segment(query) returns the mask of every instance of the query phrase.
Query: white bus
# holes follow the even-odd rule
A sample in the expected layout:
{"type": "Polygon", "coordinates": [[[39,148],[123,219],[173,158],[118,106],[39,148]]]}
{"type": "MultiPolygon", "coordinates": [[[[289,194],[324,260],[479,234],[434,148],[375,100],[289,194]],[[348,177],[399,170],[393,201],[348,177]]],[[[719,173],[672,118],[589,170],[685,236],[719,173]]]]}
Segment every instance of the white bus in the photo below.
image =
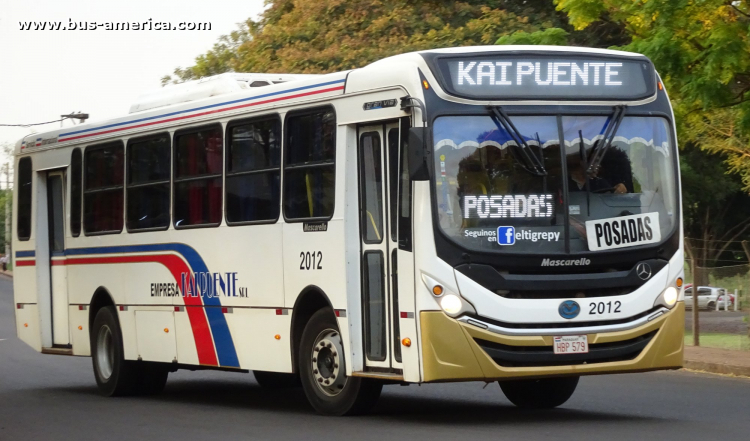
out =
{"type": "Polygon", "coordinates": [[[573,394],[580,376],[680,368],[683,354],[683,251],[677,142],[670,102],[652,63],[641,54],[566,47],[490,46],[433,50],[394,56],[356,70],[317,76],[226,74],[176,86],[142,97],[125,117],[26,136],[15,148],[14,283],[18,337],[41,353],[92,357],[96,383],[104,396],[153,393],[163,390],[169,373],[179,369],[215,369],[253,373],[262,386],[301,386],[317,412],[338,415],[364,412],[375,403],[383,385],[456,381],[498,382],[508,399],[520,407],[556,407],[573,394]]]}

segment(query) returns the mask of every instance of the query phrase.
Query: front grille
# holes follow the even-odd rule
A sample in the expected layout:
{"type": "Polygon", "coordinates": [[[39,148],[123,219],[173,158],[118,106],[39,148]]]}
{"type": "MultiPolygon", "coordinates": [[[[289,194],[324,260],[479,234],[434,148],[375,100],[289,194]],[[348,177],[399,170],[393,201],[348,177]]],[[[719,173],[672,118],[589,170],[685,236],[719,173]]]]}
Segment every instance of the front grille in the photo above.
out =
{"type": "Polygon", "coordinates": [[[576,271],[584,269],[565,268],[564,270],[553,267],[541,267],[529,272],[508,271],[485,264],[463,264],[456,267],[456,271],[467,277],[486,289],[500,296],[515,299],[561,299],[617,296],[629,294],[641,287],[646,281],[640,277],[636,271],[640,263],[647,264],[651,269],[652,274],[656,274],[667,265],[668,261],[657,259],[650,259],[617,268],[609,267],[604,270],[595,268],[585,269],[585,273],[576,271]]]}
{"type": "Polygon", "coordinates": [[[564,354],[558,355],[554,354],[552,346],[517,346],[505,345],[480,339],[474,339],[480,346],[499,366],[508,367],[530,367],[576,365],[602,363],[631,360],[637,357],[648,344],[658,331],[653,331],[632,339],[615,342],[595,344],[589,344],[589,354],[564,354]]]}
{"type": "Polygon", "coordinates": [[[519,299],[565,299],[578,298],[601,297],[616,296],[629,294],[639,287],[634,285],[632,286],[606,288],[583,289],[563,290],[497,290],[496,294],[506,298],[519,299]]]}

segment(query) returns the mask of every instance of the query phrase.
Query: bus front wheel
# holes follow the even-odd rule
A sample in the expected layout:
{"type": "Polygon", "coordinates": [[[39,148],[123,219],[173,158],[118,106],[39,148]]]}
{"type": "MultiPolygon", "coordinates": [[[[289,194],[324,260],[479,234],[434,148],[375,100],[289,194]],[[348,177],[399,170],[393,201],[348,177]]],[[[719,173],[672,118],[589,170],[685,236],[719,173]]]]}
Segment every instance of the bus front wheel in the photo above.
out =
{"type": "Polygon", "coordinates": [[[521,380],[499,381],[499,384],[506,397],[515,405],[520,408],[539,409],[548,409],[557,407],[563,404],[571,397],[575,390],[579,381],[579,377],[572,377],[552,378],[529,380],[521,380]]]}
{"type": "Polygon", "coordinates": [[[310,403],[315,410],[324,415],[350,415],[366,413],[376,402],[382,390],[382,383],[367,379],[347,376],[342,340],[332,308],[323,308],[315,313],[306,325],[301,338],[298,369],[304,391],[310,403]]]}

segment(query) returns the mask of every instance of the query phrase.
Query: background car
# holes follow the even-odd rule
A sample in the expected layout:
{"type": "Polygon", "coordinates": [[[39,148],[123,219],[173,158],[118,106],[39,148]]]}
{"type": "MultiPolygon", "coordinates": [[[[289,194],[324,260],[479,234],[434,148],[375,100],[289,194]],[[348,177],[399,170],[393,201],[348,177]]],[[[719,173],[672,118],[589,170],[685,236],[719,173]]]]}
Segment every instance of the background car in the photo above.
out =
{"type": "MultiPolygon", "coordinates": [[[[729,299],[729,309],[734,305],[734,295],[727,295],[727,291],[723,288],[700,286],[697,288],[698,296],[698,308],[712,310],[716,309],[717,301],[721,309],[725,309],[725,303],[727,296],[729,299]]],[[[691,285],[685,289],[685,303],[687,310],[693,307],[693,295],[694,287],[691,285]]]]}

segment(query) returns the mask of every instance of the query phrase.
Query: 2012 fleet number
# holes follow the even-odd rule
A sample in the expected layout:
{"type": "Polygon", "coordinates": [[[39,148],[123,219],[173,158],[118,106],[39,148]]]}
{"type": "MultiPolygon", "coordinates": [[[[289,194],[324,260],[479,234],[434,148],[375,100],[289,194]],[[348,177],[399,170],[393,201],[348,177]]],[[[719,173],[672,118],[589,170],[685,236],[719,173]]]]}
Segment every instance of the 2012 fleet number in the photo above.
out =
{"type": "Polygon", "coordinates": [[[589,304],[590,309],[589,311],[589,315],[593,315],[609,313],[620,313],[622,305],[620,301],[609,301],[607,302],[594,302],[589,304]]]}
{"type": "Polygon", "coordinates": [[[314,251],[312,252],[300,252],[300,270],[322,270],[322,260],[323,256],[321,251],[314,251]]]}

